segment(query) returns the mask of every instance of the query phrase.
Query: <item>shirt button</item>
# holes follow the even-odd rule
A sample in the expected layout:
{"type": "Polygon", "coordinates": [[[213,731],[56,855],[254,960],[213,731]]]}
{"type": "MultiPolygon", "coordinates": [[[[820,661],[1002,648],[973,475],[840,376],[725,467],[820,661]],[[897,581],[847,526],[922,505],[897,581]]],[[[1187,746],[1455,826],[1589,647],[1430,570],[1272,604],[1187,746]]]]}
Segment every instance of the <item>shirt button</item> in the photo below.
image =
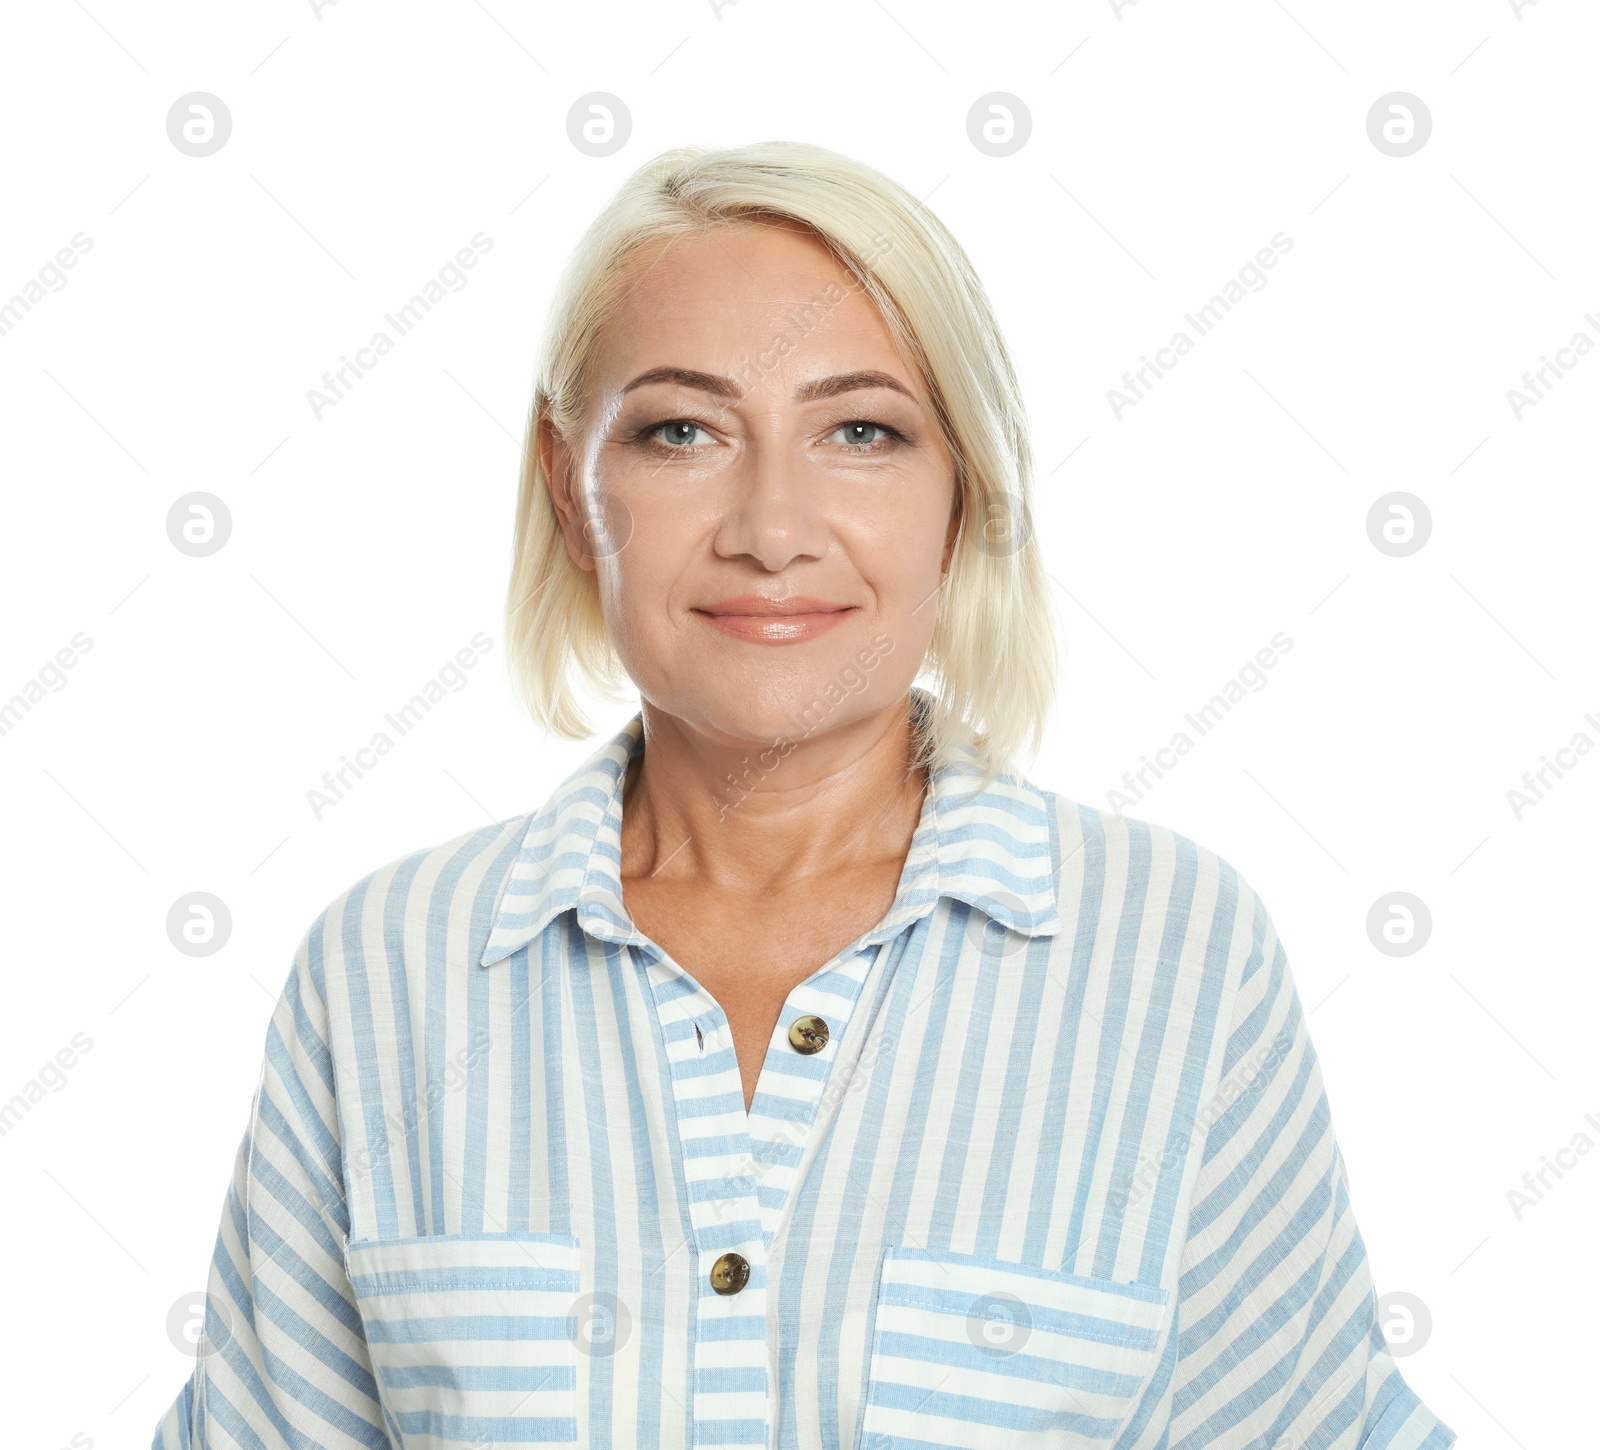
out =
{"type": "Polygon", "coordinates": [[[823,1018],[813,1015],[806,1015],[798,1018],[792,1023],[788,1033],[789,1040],[793,1048],[802,1054],[811,1055],[823,1049],[828,1041],[828,1026],[823,1018]]]}
{"type": "Polygon", "coordinates": [[[729,1252],[722,1255],[713,1265],[710,1276],[711,1285],[718,1294],[731,1295],[740,1292],[747,1284],[750,1272],[749,1262],[738,1253],[729,1252]]]}

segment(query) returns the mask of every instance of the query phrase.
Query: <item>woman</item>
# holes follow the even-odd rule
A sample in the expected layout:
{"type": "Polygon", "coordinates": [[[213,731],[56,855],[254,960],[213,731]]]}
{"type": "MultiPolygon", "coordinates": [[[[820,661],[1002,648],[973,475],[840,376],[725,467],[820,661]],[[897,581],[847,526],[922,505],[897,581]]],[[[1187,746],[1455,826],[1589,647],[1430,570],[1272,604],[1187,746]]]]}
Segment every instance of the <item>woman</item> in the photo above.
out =
{"type": "Polygon", "coordinates": [[[396,861],[340,895],[309,928],[270,1029],[263,1077],[215,1250],[199,1364],[156,1437],[159,1446],[1231,1446],[1446,1447],[1453,1437],[1406,1386],[1387,1353],[1316,1065],[1280,943],[1263,903],[1231,865],[1178,833],[1054,796],[1013,773],[1051,703],[1054,653],[1043,570],[1025,502],[1031,468],[1017,383],[984,295],[957,243],[906,191],[872,170],[815,147],[774,144],[663,155],[632,177],[580,244],[553,309],[535,397],[519,509],[507,644],[535,717],[563,735],[584,735],[572,679],[633,681],[642,711],[536,812],[396,861]]]}

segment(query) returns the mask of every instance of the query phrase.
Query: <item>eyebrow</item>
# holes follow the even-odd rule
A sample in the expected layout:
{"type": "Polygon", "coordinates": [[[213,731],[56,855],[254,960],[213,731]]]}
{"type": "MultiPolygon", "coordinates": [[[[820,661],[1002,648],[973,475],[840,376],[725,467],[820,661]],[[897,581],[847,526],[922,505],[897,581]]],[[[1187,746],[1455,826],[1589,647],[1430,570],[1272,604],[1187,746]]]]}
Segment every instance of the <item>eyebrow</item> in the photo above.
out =
{"type": "Polygon", "coordinates": [[[795,391],[795,401],[806,402],[835,396],[852,391],[881,388],[898,392],[909,398],[913,397],[910,390],[891,375],[875,371],[857,371],[814,380],[801,384],[795,391]]]}
{"type": "MultiPolygon", "coordinates": [[[[893,376],[882,372],[868,370],[839,374],[804,382],[795,389],[794,399],[798,402],[808,402],[866,389],[888,389],[914,399],[909,389],[893,376]]],[[[651,369],[632,379],[622,390],[624,394],[652,383],[673,383],[724,398],[737,399],[743,395],[739,386],[733,379],[689,369],[668,366],[651,369]]]]}

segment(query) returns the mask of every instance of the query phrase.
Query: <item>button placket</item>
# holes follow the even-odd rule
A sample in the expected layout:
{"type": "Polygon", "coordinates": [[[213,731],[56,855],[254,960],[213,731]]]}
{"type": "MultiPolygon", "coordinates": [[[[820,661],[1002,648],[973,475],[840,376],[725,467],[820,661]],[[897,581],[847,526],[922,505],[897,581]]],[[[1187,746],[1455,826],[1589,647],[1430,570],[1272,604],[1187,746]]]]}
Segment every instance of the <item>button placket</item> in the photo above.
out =
{"type": "Polygon", "coordinates": [[[772,1368],[768,1362],[767,1265],[846,1028],[878,951],[857,949],[797,986],[786,1001],[768,1048],[748,1116],[732,1032],[719,1005],[691,976],[662,955],[645,961],[669,1060],[683,1175],[682,1186],[692,1227],[700,1291],[696,1299],[694,1445],[724,1445],[730,1421],[771,1423],[772,1368]]]}
{"type": "Polygon", "coordinates": [[[659,958],[646,964],[669,1063],[683,1177],[680,1188],[689,1216],[697,1285],[694,1350],[693,1444],[725,1445],[730,1424],[772,1423],[766,1325],[766,1249],[737,1057],[726,1018],[710,995],[669,959],[659,958]]]}
{"type": "Polygon", "coordinates": [[[764,1241],[769,1252],[786,1212],[817,1121],[818,1112],[867,977],[879,955],[879,946],[855,947],[797,986],[786,1000],[769,1046],[747,1121],[756,1169],[764,1241]]]}

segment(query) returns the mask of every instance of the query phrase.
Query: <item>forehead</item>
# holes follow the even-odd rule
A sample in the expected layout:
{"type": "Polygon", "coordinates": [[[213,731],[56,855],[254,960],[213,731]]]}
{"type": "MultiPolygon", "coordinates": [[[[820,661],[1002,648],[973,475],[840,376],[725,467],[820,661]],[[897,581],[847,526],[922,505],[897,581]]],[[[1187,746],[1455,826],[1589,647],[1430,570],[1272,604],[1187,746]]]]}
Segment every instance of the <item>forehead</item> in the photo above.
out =
{"type": "Polygon", "coordinates": [[[881,314],[850,273],[816,237],[797,225],[736,223],[717,225],[700,234],[648,245],[632,262],[633,282],[599,339],[596,375],[601,387],[618,385],[639,371],[662,365],[732,373],[752,354],[781,352],[790,377],[824,363],[831,370],[875,368],[893,374],[921,392],[915,371],[907,367],[881,314]]]}

